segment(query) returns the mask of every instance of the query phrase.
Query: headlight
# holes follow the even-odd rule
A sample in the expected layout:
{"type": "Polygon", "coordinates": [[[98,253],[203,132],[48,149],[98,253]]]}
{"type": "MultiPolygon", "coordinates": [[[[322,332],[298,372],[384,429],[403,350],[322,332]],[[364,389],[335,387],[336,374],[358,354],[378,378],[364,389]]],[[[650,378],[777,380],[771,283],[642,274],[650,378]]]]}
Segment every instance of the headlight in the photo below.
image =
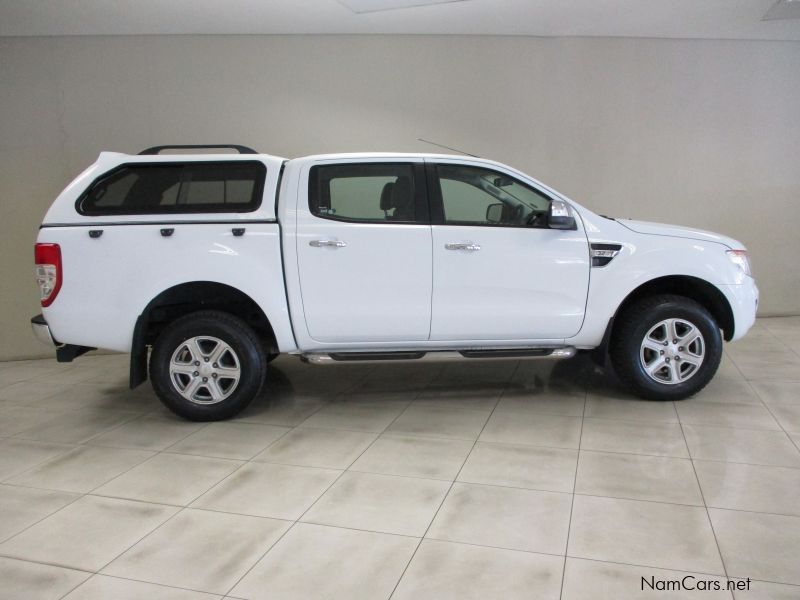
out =
{"type": "Polygon", "coordinates": [[[730,260],[740,268],[747,275],[752,277],[752,273],[748,257],[747,251],[742,249],[743,250],[728,250],[726,252],[730,260]]]}

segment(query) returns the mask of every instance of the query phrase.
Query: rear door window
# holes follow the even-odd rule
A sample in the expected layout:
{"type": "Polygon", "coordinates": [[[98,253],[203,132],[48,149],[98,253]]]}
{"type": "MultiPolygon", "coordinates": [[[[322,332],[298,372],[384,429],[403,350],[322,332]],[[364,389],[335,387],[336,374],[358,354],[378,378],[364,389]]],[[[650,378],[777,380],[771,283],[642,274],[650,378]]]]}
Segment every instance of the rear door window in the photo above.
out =
{"type": "Polygon", "coordinates": [[[319,165],[311,167],[309,177],[309,208],[315,216],[328,219],[351,222],[376,223],[412,223],[427,222],[427,202],[423,187],[419,184],[422,166],[411,163],[353,163],[349,164],[319,165]]]}
{"type": "Polygon", "coordinates": [[[137,164],[124,165],[97,179],[78,202],[78,212],[87,215],[159,214],[168,213],[229,212],[249,212],[258,209],[262,198],[266,169],[263,163],[251,161],[219,162],[137,164]]]}

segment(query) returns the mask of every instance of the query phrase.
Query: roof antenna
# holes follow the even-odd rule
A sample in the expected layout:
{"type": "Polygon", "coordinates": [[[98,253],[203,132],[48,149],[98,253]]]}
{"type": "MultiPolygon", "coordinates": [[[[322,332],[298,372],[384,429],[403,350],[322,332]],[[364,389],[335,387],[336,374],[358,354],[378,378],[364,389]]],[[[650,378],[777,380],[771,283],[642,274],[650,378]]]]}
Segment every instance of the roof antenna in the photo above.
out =
{"type": "Polygon", "coordinates": [[[469,156],[477,158],[481,158],[480,156],[455,148],[441,144],[421,138],[417,138],[418,141],[436,146],[442,148],[460,153],[469,156]]]}

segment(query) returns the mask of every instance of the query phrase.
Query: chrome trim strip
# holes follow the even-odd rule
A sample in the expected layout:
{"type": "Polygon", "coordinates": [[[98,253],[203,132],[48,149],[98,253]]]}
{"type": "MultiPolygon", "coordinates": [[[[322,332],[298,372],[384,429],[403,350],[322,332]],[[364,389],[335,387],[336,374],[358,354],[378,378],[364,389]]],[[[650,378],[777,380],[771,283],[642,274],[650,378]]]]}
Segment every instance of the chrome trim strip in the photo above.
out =
{"type": "MultiPolygon", "coordinates": [[[[467,357],[463,355],[458,351],[431,351],[418,358],[396,358],[344,360],[337,360],[327,353],[313,352],[296,354],[305,362],[318,365],[343,364],[369,364],[393,362],[422,362],[426,363],[437,362],[450,362],[464,360],[488,360],[492,361],[505,360],[514,360],[565,359],[573,357],[577,352],[576,347],[569,347],[553,348],[548,354],[527,356],[523,355],[490,357],[483,356],[479,358],[467,357]]],[[[389,353],[384,351],[374,353],[385,356],[389,353]]],[[[530,348],[530,350],[542,350],[542,348],[530,348]]],[[[508,349],[501,349],[498,353],[506,351],[508,349]]],[[[334,354],[347,354],[339,352],[334,354]]],[[[408,355],[408,350],[403,353],[408,355]]],[[[360,351],[358,355],[364,355],[360,351]]]]}

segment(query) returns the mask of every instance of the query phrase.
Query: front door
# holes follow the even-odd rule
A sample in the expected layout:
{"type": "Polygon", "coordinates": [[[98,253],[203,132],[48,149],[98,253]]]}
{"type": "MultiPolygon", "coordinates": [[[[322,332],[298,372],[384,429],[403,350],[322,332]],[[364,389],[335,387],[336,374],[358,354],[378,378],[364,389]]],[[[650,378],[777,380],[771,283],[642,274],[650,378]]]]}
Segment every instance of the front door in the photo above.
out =
{"type": "Polygon", "coordinates": [[[308,206],[303,206],[307,195],[302,182],[299,192],[297,218],[297,251],[302,303],[309,337],[319,342],[334,344],[426,341],[430,328],[432,279],[431,232],[428,215],[423,162],[410,160],[378,162],[372,159],[368,161],[323,161],[310,167],[307,174],[308,206]]]}
{"type": "Polygon", "coordinates": [[[589,282],[590,262],[587,239],[580,223],[577,230],[547,229],[547,216],[550,200],[545,193],[509,174],[477,164],[442,160],[428,165],[432,193],[434,280],[431,331],[431,341],[483,340],[492,342],[559,339],[574,336],[582,326],[589,282]]]}

